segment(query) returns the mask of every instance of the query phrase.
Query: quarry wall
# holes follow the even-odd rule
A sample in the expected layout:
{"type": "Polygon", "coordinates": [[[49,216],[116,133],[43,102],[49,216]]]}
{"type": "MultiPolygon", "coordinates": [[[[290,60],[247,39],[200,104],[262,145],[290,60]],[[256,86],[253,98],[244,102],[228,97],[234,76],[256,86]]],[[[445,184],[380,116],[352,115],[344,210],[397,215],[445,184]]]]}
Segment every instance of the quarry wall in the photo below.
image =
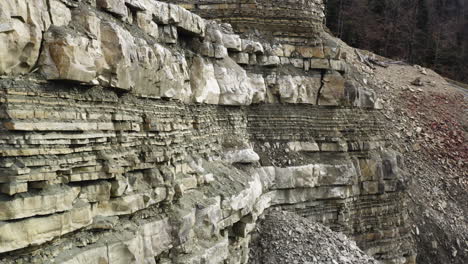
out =
{"type": "Polygon", "coordinates": [[[149,0],[64,0],[12,1],[0,0],[0,190],[0,263],[7,263],[226,263],[247,263],[250,235],[263,211],[271,206],[278,206],[324,223],[350,236],[369,254],[388,263],[415,263],[405,207],[404,184],[400,176],[401,161],[398,153],[386,148],[386,124],[377,95],[346,59],[349,55],[322,29],[323,1],[180,1],[179,5],[149,0]],[[261,32],[251,36],[246,33],[256,27],[261,32]],[[229,21],[232,25],[209,20],[229,21]],[[284,19],[293,26],[284,27],[284,19]]]}

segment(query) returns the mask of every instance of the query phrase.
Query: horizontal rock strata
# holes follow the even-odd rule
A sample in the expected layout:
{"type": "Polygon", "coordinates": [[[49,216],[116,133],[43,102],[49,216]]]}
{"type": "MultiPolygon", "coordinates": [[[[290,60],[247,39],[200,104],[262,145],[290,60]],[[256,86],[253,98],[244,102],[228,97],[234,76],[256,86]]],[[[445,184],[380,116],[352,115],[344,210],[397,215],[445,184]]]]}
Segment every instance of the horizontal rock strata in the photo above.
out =
{"type": "MultiPolygon", "coordinates": [[[[399,154],[387,149],[380,101],[369,85],[346,62],[346,55],[335,40],[321,31],[322,1],[301,1],[308,7],[289,5],[303,11],[297,22],[312,14],[314,18],[295,33],[314,35],[321,40],[317,45],[288,41],[268,41],[240,36],[228,25],[206,20],[177,5],[147,0],[128,1],[122,0],[74,1],[45,0],[34,1],[0,1],[0,75],[0,263],[7,263],[184,263],[247,263],[250,237],[258,218],[267,207],[278,206],[324,223],[349,235],[369,254],[388,263],[414,263],[401,177],[399,154]]],[[[273,11],[273,6],[258,0],[259,9],[273,11]]],[[[193,7],[207,10],[211,2],[193,7]]]]}
{"type": "Polygon", "coordinates": [[[323,0],[304,1],[300,0],[290,0],[286,1],[278,0],[263,0],[249,1],[229,0],[225,1],[207,0],[162,0],[165,2],[176,3],[205,18],[218,20],[229,23],[235,28],[237,32],[244,32],[256,29],[269,32],[278,39],[288,42],[308,42],[317,39],[317,35],[323,31],[324,7],[323,0]]]}

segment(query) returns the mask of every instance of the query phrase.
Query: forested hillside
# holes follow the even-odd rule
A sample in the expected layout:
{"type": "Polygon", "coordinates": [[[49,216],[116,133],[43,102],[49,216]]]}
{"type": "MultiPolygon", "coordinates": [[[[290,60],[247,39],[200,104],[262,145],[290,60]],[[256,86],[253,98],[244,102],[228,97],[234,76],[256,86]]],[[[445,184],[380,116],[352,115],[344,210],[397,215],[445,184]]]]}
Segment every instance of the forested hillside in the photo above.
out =
{"type": "Polygon", "coordinates": [[[380,55],[430,67],[448,77],[468,83],[468,1],[464,0],[327,0],[327,25],[334,34],[355,47],[370,50],[380,55]]]}

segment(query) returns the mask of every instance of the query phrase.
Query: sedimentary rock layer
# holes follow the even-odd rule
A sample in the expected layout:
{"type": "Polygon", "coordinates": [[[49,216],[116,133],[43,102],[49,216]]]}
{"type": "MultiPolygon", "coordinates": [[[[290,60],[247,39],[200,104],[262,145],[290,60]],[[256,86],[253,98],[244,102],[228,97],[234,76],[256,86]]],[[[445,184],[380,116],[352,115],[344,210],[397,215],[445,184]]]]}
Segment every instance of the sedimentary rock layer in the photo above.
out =
{"type": "MultiPolygon", "coordinates": [[[[332,38],[313,25],[302,25],[321,40],[316,46],[293,42],[284,43],[241,37],[228,25],[206,20],[177,5],[148,0],[128,1],[121,0],[69,1],[50,0],[32,1],[19,0],[14,2],[0,1],[1,44],[0,91],[0,260],[6,263],[35,261],[41,263],[247,263],[250,232],[265,208],[279,206],[320,221],[355,238],[360,246],[370,254],[389,263],[413,263],[414,253],[411,247],[401,178],[399,154],[387,149],[379,100],[368,84],[346,62],[346,54],[332,38]]],[[[303,1],[304,5],[322,7],[321,2],[303,1]]],[[[307,8],[299,18],[310,14],[307,8]]],[[[322,19],[314,15],[313,24],[322,19]]]]}
{"type": "Polygon", "coordinates": [[[176,3],[193,12],[198,14],[204,18],[216,20],[229,23],[234,27],[237,32],[248,32],[254,30],[259,30],[270,33],[268,35],[273,36],[277,39],[286,42],[298,43],[305,42],[312,44],[316,41],[320,41],[319,35],[323,31],[324,7],[323,0],[304,1],[302,0],[264,0],[248,1],[230,0],[226,1],[208,0],[164,0],[164,2],[176,3]]]}

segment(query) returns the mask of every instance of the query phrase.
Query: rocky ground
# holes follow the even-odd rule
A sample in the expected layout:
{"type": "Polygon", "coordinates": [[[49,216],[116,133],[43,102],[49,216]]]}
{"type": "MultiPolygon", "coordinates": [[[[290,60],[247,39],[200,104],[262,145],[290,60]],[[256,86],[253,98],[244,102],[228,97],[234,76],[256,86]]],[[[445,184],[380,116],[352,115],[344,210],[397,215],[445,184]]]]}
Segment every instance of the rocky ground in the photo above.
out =
{"type": "Polygon", "coordinates": [[[290,212],[274,210],[270,210],[262,221],[257,226],[257,235],[253,239],[250,255],[250,263],[255,264],[306,263],[310,264],[314,263],[329,264],[349,264],[380,263],[368,256],[357,247],[354,241],[349,240],[344,234],[334,232],[325,226],[302,217],[290,212]]]}
{"type": "Polygon", "coordinates": [[[435,72],[418,66],[390,62],[386,68],[377,66],[373,69],[363,65],[359,66],[367,73],[370,81],[376,83],[376,91],[384,101],[384,113],[390,124],[388,136],[393,143],[392,147],[404,154],[406,166],[406,178],[408,182],[408,194],[410,201],[410,216],[413,223],[413,233],[417,243],[418,263],[468,263],[468,178],[467,161],[468,157],[467,132],[468,131],[466,93],[461,87],[455,87],[435,72]]]}

